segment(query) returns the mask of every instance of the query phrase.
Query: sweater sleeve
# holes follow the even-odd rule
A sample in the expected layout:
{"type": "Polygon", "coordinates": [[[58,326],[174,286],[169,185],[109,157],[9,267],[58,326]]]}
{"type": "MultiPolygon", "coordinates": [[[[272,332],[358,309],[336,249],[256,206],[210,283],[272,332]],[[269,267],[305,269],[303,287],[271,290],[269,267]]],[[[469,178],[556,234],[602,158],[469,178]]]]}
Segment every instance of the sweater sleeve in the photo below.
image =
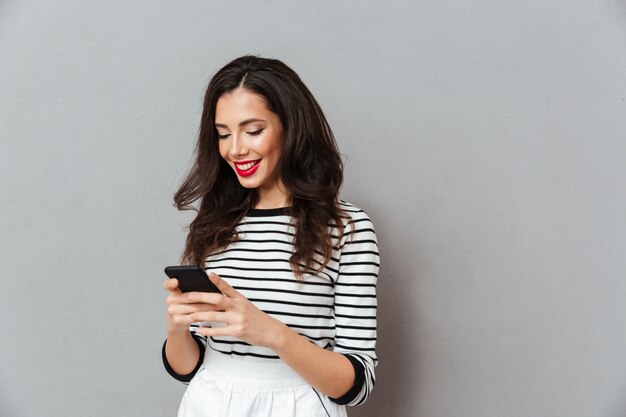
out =
{"type": "Polygon", "coordinates": [[[199,349],[199,357],[198,362],[193,370],[189,374],[183,375],[177,373],[173,370],[168,361],[166,355],[165,349],[167,341],[166,339],[164,343],[162,349],[162,358],[163,364],[167,372],[174,378],[179,381],[183,382],[184,384],[188,384],[199,369],[202,365],[206,348],[207,341],[207,337],[196,333],[196,329],[198,328],[198,324],[192,323],[189,329],[194,339],[198,345],[199,349]]]}
{"type": "Polygon", "coordinates": [[[379,254],[376,236],[372,222],[364,211],[352,207],[345,210],[353,217],[348,223],[341,251],[338,277],[335,283],[335,294],[334,313],[336,333],[334,351],[346,355],[354,367],[356,376],[354,386],[342,397],[333,401],[351,406],[363,404],[374,387],[377,358],[375,350],[376,340],[376,310],[377,306],[376,285],[379,268],[379,254]],[[353,225],[353,234],[349,233],[353,225]]]}

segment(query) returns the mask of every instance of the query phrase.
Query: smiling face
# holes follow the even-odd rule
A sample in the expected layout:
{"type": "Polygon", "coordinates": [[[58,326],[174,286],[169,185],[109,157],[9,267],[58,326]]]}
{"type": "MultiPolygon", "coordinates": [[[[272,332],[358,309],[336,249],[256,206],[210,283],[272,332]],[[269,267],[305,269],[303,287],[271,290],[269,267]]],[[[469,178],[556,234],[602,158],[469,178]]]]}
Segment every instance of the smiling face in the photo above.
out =
{"type": "Polygon", "coordinates": [[[221,95],[216,104],[215,119],[215,126],[218,136],[219,151],[221,156],[231,167],[235,172],[242,187],[257,189],[258,195],[256,208],[274,208],[287,206],[289,201],[288,195],[278,175],[278,166],[281,154],[283,127],[279,117],[268,109],[263,97],[244,88],[239,88],[231,92],[221,95]]]}

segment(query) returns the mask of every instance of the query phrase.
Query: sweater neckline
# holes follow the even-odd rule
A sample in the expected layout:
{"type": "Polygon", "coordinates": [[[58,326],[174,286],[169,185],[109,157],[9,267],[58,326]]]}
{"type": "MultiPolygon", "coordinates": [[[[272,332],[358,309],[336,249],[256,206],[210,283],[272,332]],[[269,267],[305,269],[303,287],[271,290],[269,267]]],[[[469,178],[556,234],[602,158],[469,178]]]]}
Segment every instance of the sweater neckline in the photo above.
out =
{"type": "Polygon", "coordinates": [[[267,217],[285,215],[289,214],[291,207],[281,207],[279,208],[272,208],[266,209],[252,208],[247,211],[246,216],[251,217],[267,217]]]}

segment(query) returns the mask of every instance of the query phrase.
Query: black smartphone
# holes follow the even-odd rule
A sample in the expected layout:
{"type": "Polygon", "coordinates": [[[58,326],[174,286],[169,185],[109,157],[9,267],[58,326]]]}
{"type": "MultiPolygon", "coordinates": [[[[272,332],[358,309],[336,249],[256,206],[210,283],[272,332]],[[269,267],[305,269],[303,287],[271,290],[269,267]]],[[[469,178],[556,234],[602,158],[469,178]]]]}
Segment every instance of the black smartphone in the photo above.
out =
{"type": "Polygon", "coordinates": [[[190,291],[221,293],[214,283],[210,281],[205,270],[198,266],[194,265],[182,265],[180,266],[169,266],[165,267],[165,273],[168,277],[177,279],[179,283],[179,287],[182,292],[192,292],[190,291]]]}

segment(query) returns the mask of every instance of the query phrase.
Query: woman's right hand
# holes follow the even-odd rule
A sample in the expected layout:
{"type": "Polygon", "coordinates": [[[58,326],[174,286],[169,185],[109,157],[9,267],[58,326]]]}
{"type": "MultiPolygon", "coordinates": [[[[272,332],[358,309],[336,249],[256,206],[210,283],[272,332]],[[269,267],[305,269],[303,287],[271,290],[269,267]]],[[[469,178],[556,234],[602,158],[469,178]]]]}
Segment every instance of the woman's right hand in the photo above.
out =
{"type": "Polygon", "coordinates": [[[178,280],[175,278],[169,278],[164,281],[163,285],[169,294],[166,299],[167,307],[167,324],[169,333],[183,333],[188,331],[190,325],[193,321],[190,314],[197,312],[214,311],[217,309],[212,304],[200,303],[189,300],[187,293],[182,293],[178,286],[178,280]]]}

